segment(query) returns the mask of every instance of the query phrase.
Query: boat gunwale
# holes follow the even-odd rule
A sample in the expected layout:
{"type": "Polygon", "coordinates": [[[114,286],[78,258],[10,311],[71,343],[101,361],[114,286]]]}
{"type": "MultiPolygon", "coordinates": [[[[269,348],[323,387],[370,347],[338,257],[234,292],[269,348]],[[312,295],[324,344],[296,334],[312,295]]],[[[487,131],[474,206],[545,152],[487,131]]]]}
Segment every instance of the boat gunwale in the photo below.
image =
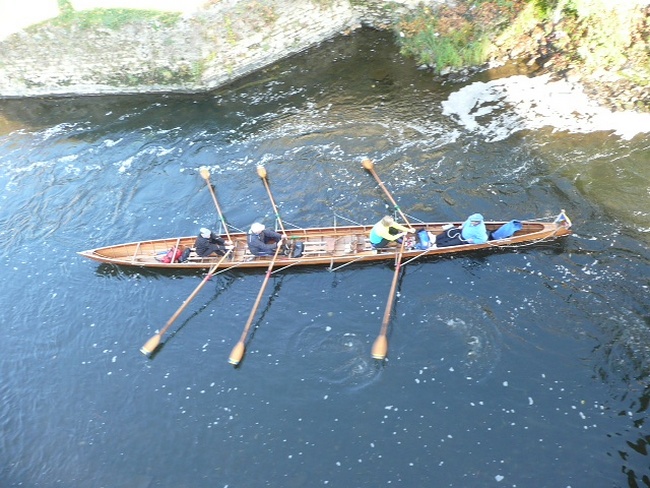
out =
{"type": "MultiPolygon", "coordinates": [[[[196,236],[186,236],[144,240],[100,247],[78,252],[82,256],[98,262],[130,267],[177,270],[199,270],[209,268],[219,260],[219,256],[210,257],[192,261],[167,263],[152,260],[144,261],[137,261],[137,254],[131,254],[123,258],[107,256],[103,254],[110,250],[137,248],[168,248],[188,241],[193,244],[196,236]]],[[[402,261],[410,261],[424,256],[428,257],[467,252],[475,250],[507,248],[517,244],[531,245],[539,241],[571,234],[570,224],[554,221],[524,221],[522,230],[510,237],[487,242],[483,244],[463,244],[454,246],[431,248],[425,250],[415,249],[404,251],[402,261]],[[522,233],[526,228],[530,231],[522,233]]],[[[389,260],[394,258],[397,253],[397,248],[389,247],[377,251],[363,251],[347,254],[324,254],[304,256],[296,258],[288,257],[279,258],[274,266],[275,270],[296,266],[308,266],[327,265],[332,269],[336,264],[344,266],[348,264],[389,260]]],[[[292,229],[287,229],[286,233],[289,238],[296,239],[303,237],[315,237],[322,233],[326,237],[342,237],[361,234],[367,235],[372,226],[366,225],[350,226],[318,227],[292,229]]],[[[267,267],[270,257],[253,257],[246,260],[233,261],[225,260],[218,268],[222,271],[232,268],[246,269],[267,267]]],[[[446,222],[423,222],[413,225],[416,229],[424,228],[431,232],[434,228],[439,233],[446,222]]],[[[236,246],[247,238],[245,231],[229,234],[236,246]]],[[[490,221],[485,224],[489,228],[505,224],[508,221],[490,221]]],[[[459,226],[459,221],[452,225],[459,226]]],[[[147,255],[150,260],[152,255],[147,255]]]]}

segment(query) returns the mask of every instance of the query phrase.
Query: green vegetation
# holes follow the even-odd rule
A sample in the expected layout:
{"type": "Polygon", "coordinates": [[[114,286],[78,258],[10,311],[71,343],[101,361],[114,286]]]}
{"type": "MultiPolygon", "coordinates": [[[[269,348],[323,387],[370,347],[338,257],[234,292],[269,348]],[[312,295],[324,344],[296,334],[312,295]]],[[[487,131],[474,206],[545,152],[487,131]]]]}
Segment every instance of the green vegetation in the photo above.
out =
{"type": "Polygon", "coordinates": [[[442,6],[435,9],[424,8],[417,14],[402,18],[394,27],[403,54],[431,67],[438,73],[449,68],[455,69],[481,65],[501,49],[502,53],[514,50],[535,58],[535,49],[540,49],[540,56],[547,57],[558,55],[590,72],[600,69],[619,70],[625,66],[628,78],[643,79],[647,84],[650,77],[650,36],[642,7],[612,7],[607,0],[473,0],[461,3],[453,8],[442,6]]]}
{"type": "Polygon", "coordinates": [[[334,4],[333,0],[313,0],[314,3],[319,7],[324,9],[327,8],[332,8],[330,7],[334,4]]]}
{"type": "Polygon", "coordinates": [[[58,0],[58,4],[59,10],[63,15],[68,14],[74,12],[74,8],[72,4],[69,0],[58,0]]]}
{"type": "Polygon", "coordinates": [[[267,25],[277,22],[279,16],[275,9],[273,5],[265,5],[262,3],[255,2],[249,6],[248,9],[251,14],[257,13],[264,21],[267,25]]]}
{"type": "Polygon", "coordinates": [[[178,66],[174,71],[164,68],[154,68],[138,73],[125,73],[117,71],[112,75],[107,78],[106,83],[118,86],[126,87],[128,86],[133,87],[157,85],[181,85],[187,83],[195,83],[200,75],[200,71],[203,67],[198,63],[184,65],[178,66]]]}
{"type": "Polygon", "coordinates": [[[522,2],[517,2],[510,0],[476,0],[457,5],[453,8],[444,5],[434,9],[426,8],[415,14],[401,19],[395,26],[402,54],[413,57],[420,63],[431,66],[438,74],[447,68],[459,68],[479,65],[487,61],[492,40],[505,29],[521,9],[522,2]]]}
{"type": "Polygon", "coordinates": [[[469,65],[478,65],[484,63],[488,40],[474,29],[470,24],[464,24],[459,29],[442,36],[432,28],[428,28],[418,35],[414,45],[403,48],[403,54],[411,54],[412,49],[420,52],[420,62],[433,67],[439,72],[448,67],[458,68],[469,65]]]}
{"type": "Polygon", "coordinates": [[[239,37],[233,25],[233,19],[229,15],[225,15],[223,21],[223,27],[226,32],[226,39],[229,44],[234,45],[239,41],[239,37]]]}
{"type": "Polygon", "coordinates": [[[587,67],[598,68],[615,68],[624,64],[628,56],[639,49],[645,50],[645,54],[639,52],[635,54],[643,55],[647,58],[647,47],[644,42],[635,42],[642,39],[636,39],[643,18],[635,18],[634,10],[614,9],[604,1],[586,0],[559,0],[557,8],[564,14],[572,41],[577,44],[577,53],[587,67]]]}
{"type": "Polygon", "coordinates": [[[181,18],[181,13],[174,13],[150,10],[126,9],[105,9],[101,8],[81,11],[75,11],[69,0],[58,0],[60,15],[57,17],[37,25],[31,27],[27,30],[37,30],[41,27],[51,25],[59,27],[69,28],[76,27],[82,29],[89,29],[101,27],[116,30],[120,29],[124,25],[143,22],[156,22],[164,26],[174,26],[181,18]]]}

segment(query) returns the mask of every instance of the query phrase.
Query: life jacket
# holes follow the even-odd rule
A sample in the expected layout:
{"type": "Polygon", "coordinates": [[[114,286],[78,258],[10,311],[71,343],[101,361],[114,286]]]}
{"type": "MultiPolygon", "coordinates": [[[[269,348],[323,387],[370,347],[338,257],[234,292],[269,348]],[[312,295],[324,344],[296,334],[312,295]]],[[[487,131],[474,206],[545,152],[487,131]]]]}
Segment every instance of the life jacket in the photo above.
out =
{"type": "Polygon", "coordinates": [[[180,260],[183,254],[183,250],[179,247],[174,246],[170,249],[162,259],[162,263],[180,262],[180,260]]]}

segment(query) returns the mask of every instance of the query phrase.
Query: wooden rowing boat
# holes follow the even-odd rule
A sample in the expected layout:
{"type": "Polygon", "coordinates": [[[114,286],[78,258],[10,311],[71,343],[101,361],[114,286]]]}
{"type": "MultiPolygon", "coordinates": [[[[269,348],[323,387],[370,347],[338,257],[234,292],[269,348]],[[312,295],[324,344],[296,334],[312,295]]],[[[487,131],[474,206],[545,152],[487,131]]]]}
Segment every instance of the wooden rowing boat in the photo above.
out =
{"type": "MultiPolygon", "coordinates": [[[[368,239],[372,226],[356,225],[330,227],[285,229],[268,184],[266,169],[258,164],[257,172],[264,184],[273,207],[279,229],[289,239],[282,245],[290,250],[282,254],[278,248],[273,256],[258,257],[249,253],[246,232],[230,233],[210,181],[210,174],[208,168],[200,168],[199,173],[207,183],[224,230],[224,239],[231,243],[225,256],[199,257],[194,251],[196,236],[159,239],[108,246],[79,252],[81,256],[104,263],[122,266],[174,270],[207,270],[207,275],[162,328],[145,343],[139,351],[151,357],[159,347],[162,336],[209,279],[214,275],[235,268],[266,268],[267,272],[240,339],[229,356],[229,363],[237,366],[244,355],[248,334],[266,286],[272,273],[296,266],[313,266],[326,265],[331,272],[354,263],[382,261],[395,261],[395,270],[380,333],[372,346],[372,357],[381,360],[386,357],[388,345],[387,336],[391,313],[401,267],[420,257],[460,253],[483,249],[517,247],[534,244],[570,234],[571,222],[563,210],[555,219],[519,221],[519,225],[508,225],[508,231],[500,228],[509,222],[485,222],[488,233],[499,230],[498,236],[510,236],[480,244],[464,244],[443,247],[443,240],[439,240],[440,247],[429,246],[427,242],[437,242],[435,237],[446,231],[447,223],[410,223],[374,170],[374,162],[364,157],[362,165],[375,179],[405,224],[417,230],[416,235],[408,234],[398,246],[394,243],[385,248],[375,250],[368,239]],[[189,256],[178,263],[179,249],[183,249],[183,256],[190,250],[189,256]],[[172,259],[162,259],[172,255],[172,259]]],[[[462,223],[456,222],[451,226],[460,227],[462,223]]]]}
{"type": "MultiPolygon", "coordinates": [[[[170,269],[208,269],[218,264],[217,269],[221,271],[233,268],[267,268],[273,256],[257,257],[249,254],[245,232],[229,233],[232,242],[231,251],[226,259],[220,261],[220,256],[201,258],[192,251],[187,261],[166,263],[159,261],[172,247],[193,248],[196,236],[157,239],[107,246],[79,252],[80,255],[99,262],[123,266],[170,269]]],[[[373,249],[368,238],[372,226],[361,225],[314,228],[287,229],[286,233],[291,243],[302,242],[303,252],[300,257],[279,256],[274,263],[273,269],[287,268],[295,266],[315,266],[326,265],[331,271],[355,263],[396,260],[400,246],[392,246],[379,250],[373,249]]],[[[465,244],[447,247],[430,248],[425,250],[415,249],[403,249],[402,258],[403,264],[423,256],[435,256],[460,253],[483,249],[516,247],[533,244],[570,234],[571,222],[563,211],[553,220],[541,220],[521,221],[523,228],[508,238],[489,241],[484,244],[465,244]]],[[[446,223],[413,223],[415,229],[424,229],[435,235],[442,233],[446,223]]],[[[492,221],[485,224],[489,233],[507,222],[492,221]]],[[[456,227],[462,222],[455,222],[456,227]]]]}

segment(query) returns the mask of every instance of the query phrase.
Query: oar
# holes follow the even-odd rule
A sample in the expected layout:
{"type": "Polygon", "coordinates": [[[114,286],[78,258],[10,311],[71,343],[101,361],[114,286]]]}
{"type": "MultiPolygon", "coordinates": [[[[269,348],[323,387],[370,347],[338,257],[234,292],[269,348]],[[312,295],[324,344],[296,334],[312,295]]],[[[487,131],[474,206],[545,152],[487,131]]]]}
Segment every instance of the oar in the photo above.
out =
{"type": "Polygon", "coordinates": [[[276,215],[278,221],[283,234],[286,234],[283,224],[281,219],[276,205],[270,190],[266,177],[267,173],[263,165],[257,165],[257,172],[261,179],[262,179],[270,199],[276,215]]]}
{"type": "Polygon", "coordinates": [[[220,219],[224,228],[228,241],[232,241],[229,234],[228,227],[226,223],[222,213],[213,188],[210,182],[210,173],[208,169],[204,167],[200,168],[200,173],[203,179],[206,181],[215,205],[220,219]]]}
{"type": "Polygon", "coordinates": [[[279,245],[276,250],[275,254],[269,264],[264,280],[257,297],[239,341],[232,350],[228,360],[230,364],[238,365],[244,355],[245,349],[245,340],[265,289],[271,275],[272,269],[281,247],[279,245]]]}
{"type": "Polygon", "coordinates": [[[384,184],[379,178],[374,169],[374,165],[373,161],[368,158],[364,158],[362,161],[362,165],[365,169],[371,173],[379,185],[383,190],[391,203],[392,203],[394,207],[399,213],[403,220],[408,226],[408,227],[412,227],[408,220],[395,201],[391,195],[388,191],[384,184]]]}
{"type": "Polygon", "coordinates": [[[399,275],[401,266],[401,261],[405,240],[403,240],[399,251],[397,255],[397,260],[391,287],[384,314],[380,332],[372,347],[371,354],[374,359],[382,360],[386,357],[388,345],[387,338],[386,336],[391,313],[399,275]]]}
{"type": "Polygon", "coordinates": [[[151,355],[160,343],[162,336],[187,306],[192,301],[202,288],[212,276],[230,252],[229,249],[214,266],[211,267],[208,273],[196,288],[172,316],[158,333],[153,336],[141,347],[140,352],[147,356],[151,355]]]}

